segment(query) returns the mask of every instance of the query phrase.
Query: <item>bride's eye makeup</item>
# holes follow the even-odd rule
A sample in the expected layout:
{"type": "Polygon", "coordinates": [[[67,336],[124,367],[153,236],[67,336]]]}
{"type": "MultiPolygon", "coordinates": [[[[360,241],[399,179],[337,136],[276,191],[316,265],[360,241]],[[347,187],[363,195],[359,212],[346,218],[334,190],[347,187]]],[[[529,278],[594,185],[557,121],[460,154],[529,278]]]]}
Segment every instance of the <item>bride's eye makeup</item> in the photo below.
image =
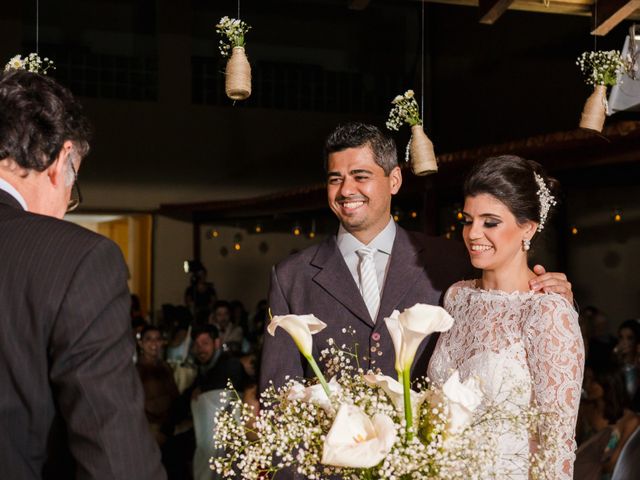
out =
{"type": "Polygon", "coordinates": [[[492,228],[497,226],[502,223],[501,221],[493,219],[489,220],[485,220],[484,225],[487,228],[492,228]]]}

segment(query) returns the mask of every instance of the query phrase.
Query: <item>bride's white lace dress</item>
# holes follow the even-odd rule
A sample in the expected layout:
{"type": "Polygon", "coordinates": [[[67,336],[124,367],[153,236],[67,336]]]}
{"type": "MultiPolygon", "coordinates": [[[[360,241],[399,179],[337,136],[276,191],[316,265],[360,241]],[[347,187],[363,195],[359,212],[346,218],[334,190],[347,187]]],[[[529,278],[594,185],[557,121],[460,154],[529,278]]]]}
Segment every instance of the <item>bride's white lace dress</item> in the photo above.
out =
{"type": "MultiPolygon", "coordinates": [[[[533,402],[546,412],[558,412],[562,426],[549,433],[561,442],[562,448],[553,465],[555,479],[571,479],[575,454],[574,433],[580,397],[584,360],[584,349],[576,312],[564,298],[556,294],[512,293],[475,288],[476,280],[457,282],[446,293],[444,305],[455,321],[450,330],[441,334],[428,368],[428,376],[437,385],[442,385],[456,368],[462,381],[469,377],[478,377],[485,397],[494,402],[526,406],[533,402]]],[[[499,478],[527,479],[529,472],[528,454],[531,448],[545,448],[531,444],[526,431],[512,432],[501,432],[499,448],[500,459],[494,473],[499,478]]]]}

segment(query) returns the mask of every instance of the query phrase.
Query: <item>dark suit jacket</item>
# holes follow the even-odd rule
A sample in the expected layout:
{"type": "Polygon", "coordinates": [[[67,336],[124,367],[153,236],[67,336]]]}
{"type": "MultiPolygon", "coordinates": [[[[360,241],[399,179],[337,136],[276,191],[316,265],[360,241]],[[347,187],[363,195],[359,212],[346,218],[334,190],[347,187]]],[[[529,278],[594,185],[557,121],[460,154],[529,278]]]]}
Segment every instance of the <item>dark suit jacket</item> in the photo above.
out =
{"type": "Polygon", "coordinates": [[[159,451],[149,432],[143,409],[143,392],[132,359],[134,347],[129,318],[130,295],[127,286],[127,271],[121,253],[114,243],[81,227],[53,218],[25,212],[11,196],[0,190],[0,382],[0,477],[19,480],[46,478],[74,479],[74,471],[65,471],[62,451],[70,451],[76,479],[164,479],[165,475],[160,463],[159,451]]]}
{"type": "MultiPolygon", "coordinates": [[[[335,236],[286,259],[273,268],[269,300],[272,315],[295,314],[313,314],[327,324],[326,328],[313,337],[314,358],[318,359],[320,350],[327,348],[327,339],[333,338],[337,344],[352,347],[357,344],[361,367],[379,369],[385,374],[395,378],[395,353],[384,319],[395,309],[401,311],[418,303],[439,305],[447,288],[455,282],[473,275],[467,254],[457,242],[410,232],[398,227],[391,255],[377,319],[373,322],[355,282],[337,246],[335,236]]],[[[263,391],[271,379],[277,387],[284,383],[284,377],[314,377],[313,373],[285,330],[277,329],[274,337],[265,332],[259,388],[263,391]]],[[[415,377],[426,375],[426,370],[434,342],[426,339],[418,353],[412,372],[415,377]]]]}

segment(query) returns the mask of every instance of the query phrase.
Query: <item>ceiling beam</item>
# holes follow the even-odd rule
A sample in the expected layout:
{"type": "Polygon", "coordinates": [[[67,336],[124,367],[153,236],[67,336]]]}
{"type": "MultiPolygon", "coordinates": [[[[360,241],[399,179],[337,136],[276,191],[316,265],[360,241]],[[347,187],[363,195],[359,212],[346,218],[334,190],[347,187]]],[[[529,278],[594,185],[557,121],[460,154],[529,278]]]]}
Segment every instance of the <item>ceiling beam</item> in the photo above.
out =
{"type": "Polygon", "coordinates": [[[515,0],[479,0],[479,23],[491,25],[496,22],[500,17],[509,7],[515,0]]]}
{"type": "Polygon", "coordinates": [[[640,0],[596,0],[592,11],[593,25],[592,35],[604,36],[612,29],[622,21],[631,15],[636,9],[640,8],[640,0]]]}
{"type": "Polygon", "coordinates": [[[370,0],[348,0],[348,8],[351,10],[355,10],[359,11],[363,10],[369,6],[370,0]]]}

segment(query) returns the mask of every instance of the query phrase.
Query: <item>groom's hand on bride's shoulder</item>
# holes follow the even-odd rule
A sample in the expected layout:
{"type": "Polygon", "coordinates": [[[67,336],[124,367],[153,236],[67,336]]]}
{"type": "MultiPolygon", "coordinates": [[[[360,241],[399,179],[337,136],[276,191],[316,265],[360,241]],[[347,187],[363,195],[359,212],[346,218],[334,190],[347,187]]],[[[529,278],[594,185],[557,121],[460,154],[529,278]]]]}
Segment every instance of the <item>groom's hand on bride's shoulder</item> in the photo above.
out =
{"type": "Polygon", "coordinates": [[[538,276],[530,281],[530,286],[533,291],[542,291],[546,293],[552,292],[560,294],[568,300],[570,304],[574,304],[572,286],[564,273],[558,272],[546,272],[546,269],[540,265],[535,265],[533,270],[538,276]]]}

